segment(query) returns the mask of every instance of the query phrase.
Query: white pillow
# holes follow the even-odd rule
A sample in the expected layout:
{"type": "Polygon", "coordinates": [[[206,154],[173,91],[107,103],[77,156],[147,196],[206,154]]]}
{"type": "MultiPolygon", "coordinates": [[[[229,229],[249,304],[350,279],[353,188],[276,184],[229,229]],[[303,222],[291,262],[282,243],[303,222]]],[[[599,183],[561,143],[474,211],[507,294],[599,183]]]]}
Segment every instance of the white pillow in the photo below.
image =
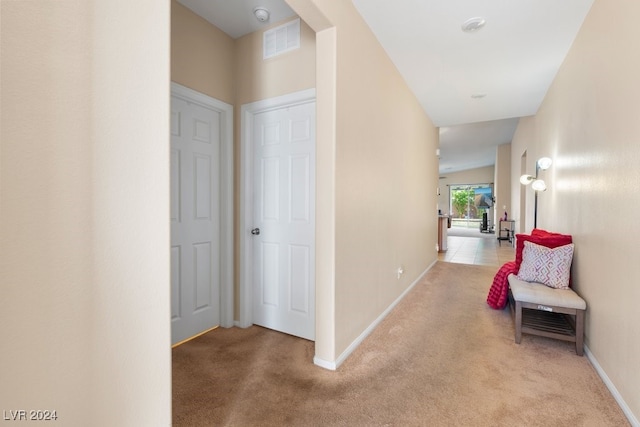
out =
{"type": "Polygon", "coordinates": [[[573,255],[574,247],[573,243],[553,248],[548,248],[528,241],[524,241],[523,258],[519,271],[517,275],[519,279],[529,282],[534,282],[541,283],[553,288],[560,289],[569,289],[570,269],[573,255]]]}

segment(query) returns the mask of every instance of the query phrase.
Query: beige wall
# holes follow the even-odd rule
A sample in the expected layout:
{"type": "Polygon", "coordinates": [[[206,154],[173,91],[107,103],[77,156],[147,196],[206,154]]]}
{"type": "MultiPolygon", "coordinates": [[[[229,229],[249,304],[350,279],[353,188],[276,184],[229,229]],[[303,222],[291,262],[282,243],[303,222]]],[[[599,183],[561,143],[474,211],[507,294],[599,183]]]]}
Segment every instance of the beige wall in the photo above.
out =
{"type": "Polygon", "coordinates": [[[341,2],[330,16],[334,17],[338,35],[337,54],[336,247],[336,353],[340,355],[436,258],[437,209],[436,202],[438,133],[375,38],[350,2],[341,2]],[[396,271],[402,264],[405,274],[397,280],[396,271]]]}
{"type": "Polygon", "coordinates": [[[516,218],[514,208],[511,203],[511,143],[498,146],[496,152],[496,162],[494,168],[494,193],[496,209],[493,210],[493,224],[497,224],[498,218],[503,216],[505,208],[510,219],[516,218]]]}
{"type": "MultiPolygon", "coordinates": [[[[539,197],[538,226],[555,231],[572,234],[576,245],[573,270],[575,289],[587,300],[586,344],[595,359],[635,417],[636,424],[640,415],[640,327],[637,304],[640,299],[640,272],[633,263],[640,252],[637,241],[640,234],[640,223],[634,219],[640,210],[640,199],[637,195],[640,181],[640,105],[637,101],[640,97],[640,58],[638,47],[640,32],[636,18],[640,13],[640,3],[632,0],[596,0],[567,57],[536,116],[522,119],[512,145],[512,200],[519,200],[520,155],[526,150],[529,173],[533,172],[536,159],[546,154],[555,161],[550,169],[542,173],[549,189],[539,197]]],[[[532,225],[532,204],[527,204],[527,223],[532,225]]]]}
{"type": "Polygon", "coordinates": [[[494,182],[494,176],[495,170],[494,166],[488,166],[486,167],[478,168],[466,170],[464,171],[441,174],[437,185],[440,190],[440,195],[438,198],[438,207],[442,212],[444,214],[449,214],[450,185],[467,184],[490,184],[494,182]]]}
{"type": "MultiPolygon", "coordinates": [[[[251,33],[234,40],[216,27],[176,1],[172,0],[171,27],[171,80],[222,101],[236,106],[238,113],[240,105],[315,87],[315,33],[303,20],[301,24],[301,48],[264,60],[262,56],[263,38],[264,30],[251,33]]],[[[266,30],[290,21],[295,18],[291,18],[265,27],[266,30]]]]}
{"type": "MultiPolygon", "coordinates": [[[[300,49],[266,61],[262,59],[262,31],[234,40],[233,84],[236,89],[232,102],[235,106],[236,184],[238,189],[240,128],[239,109],[242,104],[316,87],[316,65],[325,75],[318,77],[318,87],[326,85],[333,94],[318,94],[318,263],[318,276],[319,308],[317,323],[316,354],[331,362],[368,327],[435,258],[437,160],[434,155],[437,144],[437,132],[366,26],[350,4],[344,6],[334,1],[326,11],[341,19],[340,28],[345,34],[341,52],[336,56],[336,32],[330,29],[317,36],[324,43],[323,63],[316,63],[316,34],[305,22],[301,23],[302,37],[300,49]],[[396,277],[396,270],[402,264],[406,272],[400,281],[396,277]],[[336,81],[348,82],[336,91],[336,81]],[[424,192],[425,181],[434,193],[424,192]],[[325,229],[332,230],[331,237],[325,237],[325,229]]],[[[306,16],[322,31],[328,21],[323,11],[316,16],[306,16]]],[[[301,8],[316,13],[320,10],[316,4],[308,3],[301,8]]],[[[187,27],[198,18],[181,16],[187,27]]],[[[202,38],[208,38],[209,31],[200,30],[202,38]]],[[[173,61],[172,74],[180,66],[173,61]]],[[[189,11],[181,10],[180,15],[189,15],[189,11]]],[[[184,80],[186,86],[198,88],[184,80]]],[[[178,26],[174,17],[174,33],[178,26]]]]}
{"type": "Polygon", "coordinates": [[[486,166],[486,167],[471,169],[463,171],[447,173],[441,174],[439,182],[444,185],[448,185],[482,183],[493,183],[495,168],[494,166],[486,166]]]}
{"type": "MultiPolygon", "coordinates": [[[[315,32],[301,20],[301,35],[300,48],[269,59],[263,59],[263,31],[259,31],[246,35],[235,40],[236,57],[235,70],[237,89],[235,102],[238,107],[245,104],[315,87],[315,32]]],[[[289,22],[295,18],[291,18],[266,27],[265,30],[289,22]]]]}
{"type": "Polygon", "coordinates": [[[171,80],[214,98],[230,104],[235,102],[235,87],[236,82],[233,64],[235,60],[235,43],[232,38],[175,0],[171,0],[171,80]]]}
{"type": "Polygon", "coordinates": [[[212,97],[236,106],[236,116],[241,105],[315,87],[315,32],[302,20],[301,25],[301,48],[264,60],[262,56],[264,31],[290,21],[295,18],[288,19],[268,26],[263,30],[251,33],[234,40],[219,29],[176,1],[172,0],[171,25],[171,80],[212,97]]]}
{"type": "Polygon", "coordinates": [[[154,1],[95,0],[89,1],[1,1],[1,70],[0,243],[0,276],[3,306],[0,312],[0,399],[3,409],[57,409],[58,420],[50,425],[79,426],[170,425],[171,403],[169,296],[169,225],[165,214],[169,208],[168,180],[169,90],[169,3],[154,1]]]}
{"type": "MultiPolygon", "coordinates": [[[[547,156],[549,154],[540,154],[537,158],[535,151],[535,142],[537,141],[535,133],[535,122],[534,117],[524,117],[520,119],[512,140],[511,155],[511,194],[513,209],[513,217],[516,221],[516,229],[523,233],[528,233],[533,229],[534,217],[534,193],[528,186],[524,186],[519,183],[520,176],[524,174],[535,174],[535,162],[538,157],[547,156]]],[[[541,172],[540,177],[546,176],[547,172],[541,172]]],[[[543,219],[538,215],[538,220],[543,219]]]]}
{"type": "MultiPolygon", "coordinates": [[[[325,144],[334,143],[335,157],[318,164],[319,168],[335,168],[335,190],[333,198],[327,194],[328,203],[334,206],[334,250],[335,270],[325,276],[334,283],[321,282],[317,284],[325,297],[334,299],[334,347],[327,350],[322,343],[316,342],[316,355],[334,362],[437,257],[435,249],[437,225],[436,215],[437,159],[435,152],[438,142],[437,130],[432,124],[379,44],[350,2],[328,1],[311,2],[318,12],[335,26],[335,30],[323,30],[318,67],[324,73],[317,78],[324,83],[318,97],[319,115],[335,107],[335,124],[333,136],[327,134],[325,144]],[[398,280],[395,272],[401,264],[406,273],[398,280]],[[326,62],[335,61],[335,68],[324,68],[326,62]],[[321,106],[320,97],[328,102],[321,106]],[[334,90],[333,94],[324,92],[334,90]]],[[[318,226],[330,229],[332,225],[321,222],[318,226]]],[[[331,223],[332,218],[323,218],[327,223],[331,223]]]]}
{"type": "MultiPolygon", "coordinates": [[[[245,104],[315,87],[315,32],[305,23],[301,21],[301,43],[300,48],[266,60],[262,58],[263,31],[293,20],[292,18],[267,26],[264,30],[255,32],[234,40],[216,27],[176,1],[172,0],[171,25],[171,80],[234,106],[234,188],[240,189],[240,154],[241,132],[240,107],[245,104]]],[[[234,311],[236,321],[240,310],[239,289],[239,231],[240,193],[235,191],[234,210],[236,214],[235,264],[234,311]]]]}
{"type": "MultiPolygon", "coordinates": [[[[170,419],[169,231],[167,218],[157,212],[168,212],[169,3],[153,1],[94,0],[90,2],[1,2],[2,65],[0,273],[4,304],[0,317],[2,343],[0,400],[6,408],[57,408],[61,425],[169,425],[170,419]]],[[[530,169],[541,154],[551,155],[556,162],[546,174],[550,189],[541,198],[540,226],[574,234],[576,245],[575,284],[588,303],[587,346],[633,412],[640,415],[640,371],[635,368],[640,357],[640,338],[635,305],[640,296],[638,271],[632,268],[638,224],[623,218],[640,210],[637,193],[640,126],[638,105],[640,65],[636,42],[640,36],[634,17],[640,15],[640,4],[633,1],[597,0],[538,115],[521,121],[512,149],[512,200],[520,200],[517,178],[521,153],[527,149],[530,169]]],[[[335,156],[321,161],[336,168],[333,204],[337,266],[332,276],[335,315],[322,344],[335,359],[434,258],[436,195],[428,190],[437,186],[437,133],[348,2],[310,1],[311,7],[337,26],[322,33],[322,54],[335,60],[334,66],[321,63],[323,90],[335,85],[328,109],[335,108],[333,137],[335,156]],[[406,275],[398,282],[394,272],[401,261],[406,275]]],[[[194,88],[225,100],[225,88],[194,88]]]]}
{"type": "MultiPolygon", "coordinates": [[[[318,137],[318,274],[319,310],[317,320],[316,354],[331,362],[387,308],[435,259],[437,160],[434,153],[437,145],[437,132],[377,42],[351,5],[330,2],[326,11],[341,21],[339,27],[345,35],[338,55],[335,48],[338,38],[329,30],[317,36],[324,41],[323,63],[316,63],[316,34],[302,21],[302,37],[300,49],[266,61],[262,59],[262,31],[234,40],[233,84],[236,89],[232,102],[235,106],[236,184],[238,189],[240,127],[239,109],[242,104],[301,90],[316,87],[316,66],[326,74],[317,77],[321,88],[325,83],[334,94],[318,93],[319,132],[318,137]],[[401,264],[406,271],[400,281],[396,277],[396,270],[401,264]],[[333,230],[330,238],[325,236],[324,229],[333,230]],[[434,192],[424,191],[425,182],[434,192]],[[344,83],[336,91],[336,81],[344,83]],[[332,210],[328,216],[319,211],[332,210]]],[[[174,6],[180,16],[173,19],[174,34],[182,21],[183,31],[190,33],[198,19],[187,10],[174,6]]],[[[321,30],[326,29],[328,20],[317,4],[307,3],[301,9],[319,14],[307,17],[321,30]]],[[[207,86],[194,79],[179,82],[197,90],[207,86]]],[[[210,30],[199,29],[200,37],[211,40],[210,30]]],[[[173,58],[172,75],[180,73],[179,66],[173,58]]],[[[215,49],[210,40],[195,45],[215,49]]]]}

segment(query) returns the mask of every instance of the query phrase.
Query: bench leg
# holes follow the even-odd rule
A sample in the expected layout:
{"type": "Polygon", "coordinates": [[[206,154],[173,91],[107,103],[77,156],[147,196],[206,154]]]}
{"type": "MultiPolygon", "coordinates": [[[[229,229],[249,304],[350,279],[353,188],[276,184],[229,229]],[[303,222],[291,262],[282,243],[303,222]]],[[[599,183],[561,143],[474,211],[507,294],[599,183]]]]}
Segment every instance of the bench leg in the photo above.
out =
{"type": "Polygon", "coordinates": [[[576,336],[576,351],[577,355],[582,356],[583,354],[584,325],[584,321],[585,311],[583,310],[576,310],[576,328],[575,332],[576,336]]]}
{"type": "Polygon", "coordinates": [[[522,336],[522,303],[518,301],[515,301],[515,342],[516,344],[520,344],[522,336]]]}

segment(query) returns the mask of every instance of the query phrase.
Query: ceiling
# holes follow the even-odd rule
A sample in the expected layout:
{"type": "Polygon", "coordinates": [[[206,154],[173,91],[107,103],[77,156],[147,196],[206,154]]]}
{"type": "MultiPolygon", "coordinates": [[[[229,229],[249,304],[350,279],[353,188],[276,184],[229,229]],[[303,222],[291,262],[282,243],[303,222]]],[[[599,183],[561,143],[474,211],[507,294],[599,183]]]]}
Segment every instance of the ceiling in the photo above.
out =
{"type": "Polygon", "coordinates": [[[281,21],[297,14],[282,0],[177,0],[182,4],[211,23],[234,39],[259,30],[274,23],[281,21]],[[268,9],[270,13],[270,17],[269,21],[262,23],[257,20],[253,14],[253,10],[259,6],[268,9]]]}
{"type": "MultiPolygon", "coordinates": [[[[354,4],[419,100],[425,111],[440,130],[440,174],[494,165],[496,146],[510,142],[519,118],[535,114],[541,103],[592,4],[593,0],[366,0],[352,0],[354,4]],[[485,26],[475,32],[463,32],[461,26],[467,19],[481,17],[486,20],[485,26]]],[[[294,15],[293,11],[281,0],[177,0],[234,38],[244,35],[294,15]],[[265,6],[272,12],[269,23],[259,23],[251,13],[256,6],[265,6]]]]}

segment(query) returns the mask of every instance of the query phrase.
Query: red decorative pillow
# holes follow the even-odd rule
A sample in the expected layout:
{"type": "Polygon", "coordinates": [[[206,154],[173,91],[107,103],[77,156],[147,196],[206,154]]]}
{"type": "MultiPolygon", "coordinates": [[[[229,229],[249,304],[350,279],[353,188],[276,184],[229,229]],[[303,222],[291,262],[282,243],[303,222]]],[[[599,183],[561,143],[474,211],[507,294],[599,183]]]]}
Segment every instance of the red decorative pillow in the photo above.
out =
{"type": "Polygon", "coordinates": [[[516,257],[515,261],[516,265],[516,270],[519,271],[522,260],[522,254],[524,246],[524,242],[527,241],[549,248],[554,248],[572,243],[572,235],[564,235],[556,233],[550,233],[543,230],[534,229],[531,235],[523,234],[516,234],[516,257]],[[532,234],[536,231],[536,235],[532,234]]]}
{"type": "Polygon", "coordinates": [[[534,228],[531,233],[532,236],[546,237],[557,236],[562,236],[562,234],[558,233],[551,232],[541,229],[534,228]]]}

